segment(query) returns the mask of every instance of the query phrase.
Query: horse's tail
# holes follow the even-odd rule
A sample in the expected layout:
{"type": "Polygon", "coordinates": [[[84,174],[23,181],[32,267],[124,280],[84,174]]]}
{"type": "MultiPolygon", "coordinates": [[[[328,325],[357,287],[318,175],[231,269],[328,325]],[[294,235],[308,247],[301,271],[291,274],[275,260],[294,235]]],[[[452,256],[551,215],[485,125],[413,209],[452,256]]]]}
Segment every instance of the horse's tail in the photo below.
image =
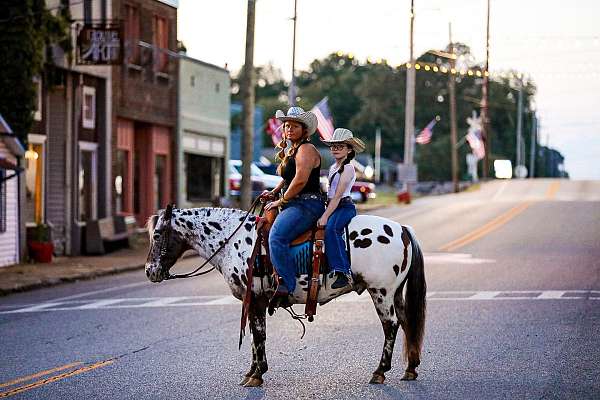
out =
{"type": "Polygon", "coordinates": [[[404,355],[410,360],[416,358],[418,361],[422,345],[424,334],[426,310],[426,283],[424,269],[424,262],[422,250],[411,227],[406,226],[412,248],[412,254],[410,268],[407,276],[405,300],[406,326],[405,331],[406,337],[404,349],[404,355]],[[411,356],[410,352],[417,352],[411,356]]]}

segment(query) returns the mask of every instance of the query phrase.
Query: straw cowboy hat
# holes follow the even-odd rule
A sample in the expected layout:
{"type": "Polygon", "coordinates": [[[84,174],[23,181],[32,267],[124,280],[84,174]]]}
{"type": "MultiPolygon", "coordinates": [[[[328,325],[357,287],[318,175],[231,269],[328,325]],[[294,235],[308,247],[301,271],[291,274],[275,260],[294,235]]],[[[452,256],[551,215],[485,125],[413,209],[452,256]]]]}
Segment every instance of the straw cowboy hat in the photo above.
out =
{"type": "Polygon", "coordinates": [[[308,135],[312,135],[316,131],[318,123],[316,115],[310,111],[305,111],[300,107],[290,107],[286,115],[282,110],[277,110],[275,116],[278,119],[282,122],[293,121],[301,123],[307,127],[308,135]]]}
{"type": "Polygon", "coordinates": [[[340,144],[344,143],[350,145],[357,154],[364,151],[366,146],[364,142],[360,139],[353,136],[353,134],[350,130],[343,128],[338,128],[334,130],[333,136],[331,140],[322,140],[322,142],[328,146],[331,146],[335,144],[340,144]]]}

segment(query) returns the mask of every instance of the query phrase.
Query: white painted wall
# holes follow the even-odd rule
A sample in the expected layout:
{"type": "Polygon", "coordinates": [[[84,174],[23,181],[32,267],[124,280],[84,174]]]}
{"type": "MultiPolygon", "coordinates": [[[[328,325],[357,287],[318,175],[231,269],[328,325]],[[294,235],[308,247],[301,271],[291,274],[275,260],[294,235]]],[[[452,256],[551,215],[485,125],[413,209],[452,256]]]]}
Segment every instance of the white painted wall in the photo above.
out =
{"type": "MultiPolygon", "coordinates": [[[[6,232],[0,232],[0,267],[12,265],[17,263],[19,251],[18,246],[18,235],[19,237],[17,208],[18,200],[18,191],[17,178],[15,177],[5,182],[7,193],[7,206],[6,213],[7,221],[6,232]]],[[[15,157],[0,139],[0,156],[14,163],[16,162],[15,157]]],[[[7,175],[11,175],[13,171],[7,171],[7,175]]]]}

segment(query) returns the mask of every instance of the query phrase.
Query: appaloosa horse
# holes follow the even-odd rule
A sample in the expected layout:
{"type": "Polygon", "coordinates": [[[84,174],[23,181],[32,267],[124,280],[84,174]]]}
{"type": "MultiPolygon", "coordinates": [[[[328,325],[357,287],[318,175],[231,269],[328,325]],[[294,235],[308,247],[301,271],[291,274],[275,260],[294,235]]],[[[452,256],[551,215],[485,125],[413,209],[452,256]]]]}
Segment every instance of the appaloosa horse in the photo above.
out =
{"type": "MultiPolygon", "coordinates": [[[[408,365],[402,380],[414,380],[417,376],[416,368],[419,364],[424,330],[426,306],[426,287],[423,258],[419,244],[411,228],[381,217],[360,215],[352,219],[348,227],[352,269],[354,281],[353,290],[360,294],[366,289],[370,294],[383,327],[385,338],[382,354],[379,365],[373,374],[370,383],[383,383],[385,379],[384,373],[390,370],[392,355],[398,327],[402,327],[405,335],[404,352],[408,365]]],[[[257,218],[240,210],[219,208],[174,209],[169,206],[166,210],[149,218],[150,249],[145,267],[146,276],[154,283],[169,278],[169,270],[186,249],[195,249],[204,259],[214,255],[210,263],[223,275],[233,294],[237,299],[243,300],[247,284],[246,270],[257,236],[256,224],[257,218]]],[[[275,289],[274,281],[270,276],[253,278],[251,306],[249,312],[249,323],[253,339],[251,368],[240,383],[245,386],[260,386],[263,382],[262,376],[268,369],[265,351],[266,329],[266,311],[269,299],[275,289]]],[[[297,288],[293,295],[294,303],[306,303],[307,275],[299,277],[297,288]]],[[[319,302],[323,303],[348,291],[334,291],[326,283],[319,292],[319,302]]],[[[334,279],[323,279],[330,282],[334,279]]]]}

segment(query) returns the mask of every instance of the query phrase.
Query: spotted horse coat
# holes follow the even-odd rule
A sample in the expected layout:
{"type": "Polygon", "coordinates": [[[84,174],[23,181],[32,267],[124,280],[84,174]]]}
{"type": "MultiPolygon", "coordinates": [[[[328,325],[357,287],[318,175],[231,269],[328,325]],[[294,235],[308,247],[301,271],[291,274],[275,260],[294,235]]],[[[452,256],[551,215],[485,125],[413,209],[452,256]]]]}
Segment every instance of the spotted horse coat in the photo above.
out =
{"type": "MultiPolygon", "coordinates": [[[[423,259],[419,244],[411,228],[385,218],[375,216],[359,215],[352,219],[348,228],[354,285],[353,290],[360,294],[367,290],[372,300],[383,327],[385,339],[381,360],[371,379],[371,383],[383,383],[385,374],[391,367],[391,360],[398,328],[402,327],[405,334],[404,349],[408,364],[403,379],[411,380],[417,377],[416,367],[420,364],[420,355],[424,330],[426,289],[423,259]]],[[[245,211],[220,208],[197,208],[192,209],[173,209],[171,221],[171,234],[168,247],[161,253],[166,222],[163,214],[149,218],[150,249],[145,268],[147,277],[155,283],[164,280],[166,273],[186,249],[195,249],[204,258],[210,257],[223,243],[223,248],[210,262],[222,274],[234,297],[242,301],[247,285],[246,270],[257,236],[256,217],[251,215],[244,221],[245,211]],[[226,240],[243,220],[243,226],[225,244],[226,240]]],[[[246,386],[260,386],[263,381],[262,376],[268,369],[265,351],[266,331],[266,307],[275,287],[271,277],[255,277],[252,288],[253,299],[249,315],[250,329],[253,336],[251,368],[241,383],[246,386]]],[[[324,279],[324,286],[320,291],[319,302],[324,303],[349,291],[332,290],[330,286],[333,279],[324,279]]],[[[298,277],[298,284],[292,301],[296,304],[305,303],[308,275],[298,277]]]]}

